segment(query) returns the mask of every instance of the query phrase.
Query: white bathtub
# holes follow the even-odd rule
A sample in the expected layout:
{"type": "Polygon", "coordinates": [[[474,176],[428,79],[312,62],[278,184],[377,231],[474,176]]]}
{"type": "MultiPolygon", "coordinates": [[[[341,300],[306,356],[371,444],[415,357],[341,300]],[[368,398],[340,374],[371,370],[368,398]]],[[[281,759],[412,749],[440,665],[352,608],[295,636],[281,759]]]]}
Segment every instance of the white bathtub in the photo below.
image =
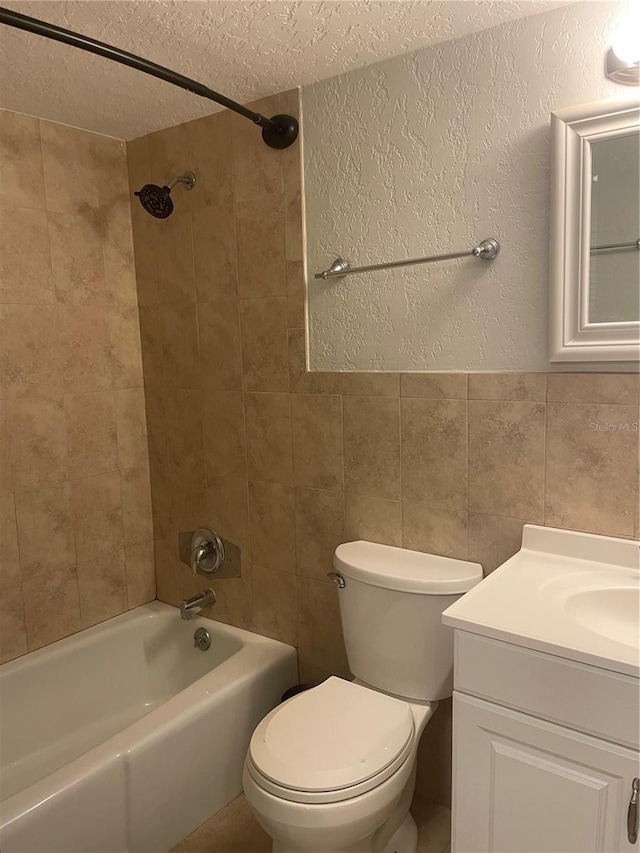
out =
{"type": "Polygon", "coordinates": [[[181,620],[178,609],[155,601],[0,667],[0,850],[9,853],[164,853],[242,791],[242,766],[250,737],[259,720],[277,704],[282,693],[297,681],[296,651],[290,646],[207,619],[181,620]],[[203,652],[193,647],[194,630],[204,625],[212,635],[212,648],[203,652]]]}

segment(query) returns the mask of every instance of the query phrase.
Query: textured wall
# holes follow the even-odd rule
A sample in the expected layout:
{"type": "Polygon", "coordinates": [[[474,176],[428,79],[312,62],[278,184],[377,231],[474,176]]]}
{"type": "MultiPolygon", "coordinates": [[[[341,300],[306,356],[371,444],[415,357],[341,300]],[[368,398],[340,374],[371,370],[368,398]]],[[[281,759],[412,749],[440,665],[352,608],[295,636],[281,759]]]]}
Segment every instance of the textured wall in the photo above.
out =
{"type": "Polygon", "coordinates": [[[151,510],[139,328],[124,143],[119,141],[7,111],[0,111],[0,401],[0,659],[13,658],[155,598],[151,510]]]}
{"type": "Polygon", "coordinates": [[[311,366],[316,369],[379,370],[546,370],[549,214],[550,112],[556,108],[626,93],[603,77],[603,62],[614,26],[626,4],[589,2],[543,13],[384,62],[303,88],[305,187],[311,366]],[[383,272],[327,282],[311,278],[341,253],[355,264],[461,250],[490,235],[502,243],[500,258],[490,264],[468,259],[402,271],[383,272]]]}
{"type": "MultiPolygon", "coordinates": [[[[306,371],[298,146],[281,153],[266,149],[250,124],[228,114],[217,114],[128,143],[131,186],[192,167],[199,185],[190,193],[175,191],[176,212],[166,221],[152,220],[134,200],[133,217],[149,433],[159,598],[174,604],[207,584],[177,560],[177,533],[205,524],[243,546],[243,577],[214,583],[218,599],[211,616],[298,646],[302,680],[317,680],[329,673],[348,675],[334,586],[326,578],[337,543],[360,538],[481,562],[488,572],[519,549],[523,522],[531,522],[624,536],[637,534],[637,432],[593,430],[590,424],[638,422],[638,375],[359,374],[306,371]]],[[[450,785],[450,710],[445,702],[424,736],[419,786],[424,793],[446,802],[450,785]]],[[[297,109],[295,92],[262,103],[266,110],[297,109]]]]}

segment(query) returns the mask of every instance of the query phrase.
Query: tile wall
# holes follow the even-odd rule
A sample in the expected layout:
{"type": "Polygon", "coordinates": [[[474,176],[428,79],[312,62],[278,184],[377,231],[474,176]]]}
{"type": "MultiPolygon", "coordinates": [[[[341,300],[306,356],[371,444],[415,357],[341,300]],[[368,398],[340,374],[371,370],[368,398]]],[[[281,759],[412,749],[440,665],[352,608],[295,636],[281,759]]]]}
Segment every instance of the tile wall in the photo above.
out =
{"type": "Polygon", "coordinates": [[[155,598],[155,587],[150,494],[143,381],[124,142],[11,112],[0,111],[0,536],[0,659],[6,661],[155,598]]]}
{"type": "MultiPolygon", "coordinates": [[[[128,145],[131,186],[165,181],[189,168],[197,173],[198,185],[191,193],[174,190],[176,211],[168,221],[153,220],[134,203],[133,218],[149,434],[159,599],[174,603],[206,585],[177,560],[177,533],[206,523],[243,547],[243,578],[218,582],[215,617],[298,646],[301,680],[317,680],[329,673],[348,675],[335,589],[326,578],[335,545],[357,537],[481,562],[488,572],[518,549],[523,522],[532,522],[629,537],[637,530],[637,431],[597,429],[591,424],[633,424],[638,422],[638,375],[451,374],[352,374],[306,373],[298,146],[281,153],[267,149],[250,123],[224,112],[136,140],[128,145]]],[[[419,780],[421,792],[446,803],[449,788],[450,710],[445,702],[425,733],[419,780]]],[[[267,115],[297,110],[297,93],[287,93],[255,106],[267,115]]]]}

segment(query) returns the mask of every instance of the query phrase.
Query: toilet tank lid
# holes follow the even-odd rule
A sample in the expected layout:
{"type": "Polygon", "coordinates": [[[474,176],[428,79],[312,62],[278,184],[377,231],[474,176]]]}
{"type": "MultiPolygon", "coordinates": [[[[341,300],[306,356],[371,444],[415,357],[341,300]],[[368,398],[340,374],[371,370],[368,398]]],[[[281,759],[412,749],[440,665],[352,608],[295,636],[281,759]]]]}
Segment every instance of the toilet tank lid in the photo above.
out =
{"type": "Polygon", "coordinates": [[[344,576],[367,584],[392,590],[417,594],[444,595],[465,593],[482,579],[482,566],[476,563],[360,540],[339,545],[334,553],[334,565],[344,576]]]}

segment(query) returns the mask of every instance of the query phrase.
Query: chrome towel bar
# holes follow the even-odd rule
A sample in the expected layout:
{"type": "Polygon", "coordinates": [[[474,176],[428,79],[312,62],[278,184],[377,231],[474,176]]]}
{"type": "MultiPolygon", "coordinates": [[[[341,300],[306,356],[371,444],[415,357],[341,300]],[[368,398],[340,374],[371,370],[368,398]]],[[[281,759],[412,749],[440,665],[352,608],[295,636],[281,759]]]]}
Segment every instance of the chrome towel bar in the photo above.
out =
{"type": "Polygon", "coordinates": [[[424,257],[356,267],[351,268],[349,262],[341,258],[337,258],[328,269],[314,275],[315,279],[326,279],[354,274],[407,266],[411,266],[468,257],[475,257],[487,260],[492,260],[499,254],[500,246],[497,240],[493,238],[487,238],[478,245],[470,250],[456,253],[424,257]]]}
{"type": "Polygon", "coordinates": [[[636,239],[638,240],[628,242],[604,245],[594,246],[590,249],[591,253],[599,251],[633,248],[640,251],[640,238],[636,239]]]}

